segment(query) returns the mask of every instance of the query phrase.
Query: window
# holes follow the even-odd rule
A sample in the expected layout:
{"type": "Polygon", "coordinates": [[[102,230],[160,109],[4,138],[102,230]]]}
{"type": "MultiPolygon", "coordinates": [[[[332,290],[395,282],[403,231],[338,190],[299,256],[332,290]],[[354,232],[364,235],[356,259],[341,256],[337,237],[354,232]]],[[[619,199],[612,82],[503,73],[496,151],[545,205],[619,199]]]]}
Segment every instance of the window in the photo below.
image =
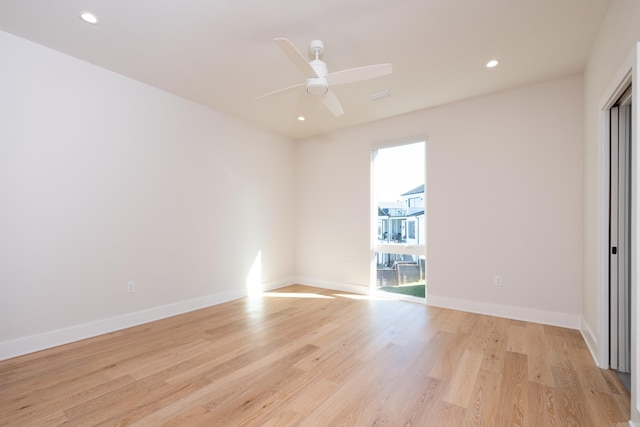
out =
{"type": "Polygon", "coordinates": [[[372,223],[371,238],[372,244],[371,285],[374,292],[389,292],[409,298],[417,297],[424,300],[426,291],[425,270],[426,266],[425,185],[426,141],[384,147],[372,150],[372,223]]]}
{"type": "Polygon", "coordinates": [[[411,239],[415,239],[415,221],[410,221],[408,224],[408,238],[411,239]]]}

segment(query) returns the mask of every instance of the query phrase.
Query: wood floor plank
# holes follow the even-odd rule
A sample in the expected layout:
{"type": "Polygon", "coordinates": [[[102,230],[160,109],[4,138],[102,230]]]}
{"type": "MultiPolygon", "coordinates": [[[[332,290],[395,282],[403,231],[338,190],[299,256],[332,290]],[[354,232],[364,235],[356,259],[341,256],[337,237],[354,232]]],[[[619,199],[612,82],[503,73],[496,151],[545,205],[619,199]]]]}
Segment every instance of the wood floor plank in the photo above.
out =
{"type": "Polygon", "coordinates": [[[549,357],[550,352],[548,340],[543,325],[532,324],[528,324],[526,330],[526,348],[528,375],[528,380],[545,385],[553,386],[554,382],[553,376],[551,370],[551,365],[549,357]]]}
{"type": "Polygon", "coordinates": [[[318,372],[319,375],[315,378],[310,375],[311,379],[306,378],[307,387],[301,387],[297,393],[293,395],[285,407],[299,414],[309,414],[330,397],[338,393],[340,386],[334,382],[321,377],[321,372],[318,372]]]}
{"type": "Polygon", "coordinates": [[[503,371],[504,365],[504,360],[507,349],[509,324],[507,319],[496,318],[492,317],[488,325],[488,332],[486,338],[486,346],[483,352],[484,354],[482,365],[482,369],[494,372],[499,374],[503,371]]]}
{"type": "Polygon", "coordinates": [[[527,402],[525,396],[527,384],[527,356],[519,353],[507,352],[505,356],[505,365],[500,388],[500,400],[503,404],[498,416],[497,426],[525,426],[524,419],[526,408],[525,406],[527,402]]]}
{"type": "Polygon", "coordinates": [[[439,427],[462,426],[464,425],[464,421],[466,417],[466,409],[460,407],[440,400],[436,405],[433,416],[428,422],[427,426],[432,427],[439,427]]]}
{"type": "Polygon", "coordinates": [[[467,410],[464,425],[476,427],[491,427],[497,425],[497,416],[500,412],[501,408],[500,396],[501,374],[497,374],[493,371],[481,369],[477,377],[471,396],[471,401],[467,410]]]}
{"type": "Polygon", "coordinates": [[[527,394],[526,399],[528,404],[525,418],[527,425],[540,426],[553,426],[564,425],[560,421],[557,415],[556,404],[556,399],[553,387],[534,382],[527,381],[527,394]]]}
{"type": "Polygon", "coordinates": [[[150,393],[137,400],[137,406],[132,405],[125,410],[116,412],[109,418],[103,420],[95,425],[100,426],[130,425],[139,420],[143,420],[148,415],[153,413],[168,404],[176,400],[190,395],[208,385],[211,382],[203,378],[196,379],[198,380],[177,385],[171,388],[164,388],[154,394],[150,393]]]}
{"type": "Polygon", "coordinates": [[[621,426],[629,419],[630,397],[615,374],[596,367],[579,331],[444,309],[408,302],[374,299],[300,285],[296,285],[255,297],[245,298],[9,360],[0,361],[0,426],[160,426],[222,425],[227,426],[363,426],[378,425],[428,427],[437,426],[621,426]]]}
{"type": "MultiPolygon", "coordinates": [[[[259,425],[262,427],[287,427],[296,426],[300,423],[303,418],[302,414],[289,410],[285,410],[279,412],[274,416],[265,422],[259,425]]],[[[239,427],[243,427],[248,426],[253,424],[240,424],[239,427]]]]}
{"type": "Polygon", "coordinates": [[[554,367],[552,369],[556,384],[555,388],[558,413],[559,417],[565,425],[587,427],[592,426],[607,425],[605,424],[594,424],[592,418],[589,414],[587,401],[576,372],[574,370],[554,367]]]}
{"type": "Polygon", "coordinates": [[[449,383],[449,387],[443,398],[443,401],[467,409],[469,405],[469,401],[473,391],[473,387],[477,378],[484,356],[481,352],[470,350],[465,350],[459,360],[458,368],[455,371],[449,383]]]}
{"type": "Polygon", "coordinates": [[[367,417],[366,409],[372,401],[385,398],[384,391],[388,389],[384,385],[391,384],[404,367],[398,362],[402,360],[403,349],[399,346],[390,343],[379,351],[377,359],[354,367],[353,372],[341,386],[339,392],[329,398],[316,408],[309,416],[321,425],[356,425],[357,420],[367,417]]]}
{"type": "Polygon", "coordinates": [[[572,364],[580,369],[574,369],[580,382],[581,389],[597,392],[610,393],[611,391],[610,385],[603,374],[603,371],[594,365],[588,350],[584,349],[572,349],[571,356],[572,364]]]}
{"type": "Polygon", "coordinates": [[[5,415],[0,417],[0,425],[28,425],[45,420],[52,415],[66,419],[64,411],[70,408],[96,398],[133,382],[133,378],[125,376],[112,380],[104,380],[93,378],[87,378],[88,382],[73,383],[73,387],[66,387],[56,390],[55,384],[44,392],[40,391],[33,394],[26,394],[27,399],[19,400],[19,406],[1,404],[2,411],[5,415]]]}
{"type": "Polygon", "coordinates": [[[466,334],[452,333],[444,331],[438,336],[443,340],[445,339],[443,334],[449,334],[446,336],[447,344],[443,351],[442,355],[438,358],[429,374],[432,377],[443,380],[448,383],[451,379],[459,366],[460,358],[462,355],[469,337],[466,334]]]}
{"type": "Polygon", "coordinates": [[[507,351],[523,354],[527,354],[526,333],[526,325],[514,324],[513,322],[509,322],[508,330],[507,347],[507,351]]]}
{"type": "Polygon", "coordinates": [[[566,339],[563,336],[547,335],[549,358],[549,365],[569,369],[574,369],[574,366],[571,355],[571,351],[566,339]]]}

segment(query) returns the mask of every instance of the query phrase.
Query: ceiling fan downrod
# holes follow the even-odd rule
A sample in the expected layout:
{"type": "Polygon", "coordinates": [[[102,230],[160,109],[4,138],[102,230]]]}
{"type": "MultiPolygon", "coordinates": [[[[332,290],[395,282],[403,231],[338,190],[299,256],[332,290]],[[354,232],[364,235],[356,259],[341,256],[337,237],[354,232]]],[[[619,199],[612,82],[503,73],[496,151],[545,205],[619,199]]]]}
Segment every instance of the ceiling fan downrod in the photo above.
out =
{"type": "Polygon", "coordinates": [[[326,77],[328,73],[326,63],[319,59],[319,56],[323,54],[324,50],[324,45],[322,41],[318,40],[315,40],[310,43],[310,53],[315,56],[315,59],[310,62],[311,67],[313,68],[317,76],[311,77],[307,77],[306,89],[309,94],[317,96],[326,94],[328,91],[328,82],[326,77]]]}

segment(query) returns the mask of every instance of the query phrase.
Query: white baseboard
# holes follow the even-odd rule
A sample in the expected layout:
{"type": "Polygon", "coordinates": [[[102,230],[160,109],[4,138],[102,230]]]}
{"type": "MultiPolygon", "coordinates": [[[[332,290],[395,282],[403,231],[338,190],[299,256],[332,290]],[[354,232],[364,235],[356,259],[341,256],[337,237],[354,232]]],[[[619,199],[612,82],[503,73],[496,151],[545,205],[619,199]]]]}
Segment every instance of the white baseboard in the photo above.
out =
{"type": "MultiPolygon", "coordinates": [[[[438,296],[436,295],[427,295],[427,305],[493,316],[563,327],[580,330],[581,321],[581,317],[577,315],[511,306],[468,300],[438,296]]],[[[367,295],[371,294],[368,286],[329,281],[311,278],[297,277],[295,283],[307,285],[322,288],[367,295]]]]}
{"type": "MultiPolygon", "coordinates": [[[[123,315],[11,340],[0,342],[0,360],[3,360],[104,334],[203,308],[219,304],[247,296],[247,288],[227,291],[123,315]]],[[[598,342],[586,323],[581,324],[581,317],[568,314],[474,301],[429,295],[427,303],[434,306],[476,313],[559,326],[582,330],[588,345],[598,342]]],[[[295,277],[261,284],[264,292],[296,284],[301,284],[339,291],[366,295],[370,295],[370,288],[363,285],[329,281],[311,278],[295,277]]]]}
{"type": "Polygon", "coordinates": [[[427,304],[433,306],[487,315],[551,325],[579,330],[581,317],[577,315],[527,308],[476,301],[454,298],[445,297],[427,294],[427,304]]]}
{"type": "MultiPolygon", "coordinates": [[[[249,291],[245,288],[235,290],[225,291],[210,295],[161,306],[82,324],[7,341],[0,342],[0,361],[30,353],[93,337],[104,334],[173,316],[234,300],[247,296],[249,291]]],[[[275,282],[263,283],[262,288],[266,291],[275,289],[295,283],[292,279],[284,279],[275,282]]]]}
{"type": "Polygon", "coordinates": [[[608,369],[609,367],[608,361],[601,360],[597,357],[598,353],[598,341],[597,337],[589,325],[584,318],[581,318],[581,326],[580,331],[583,338],[589,350],[593,360],[599,368],[604,369],[608,369]]]}

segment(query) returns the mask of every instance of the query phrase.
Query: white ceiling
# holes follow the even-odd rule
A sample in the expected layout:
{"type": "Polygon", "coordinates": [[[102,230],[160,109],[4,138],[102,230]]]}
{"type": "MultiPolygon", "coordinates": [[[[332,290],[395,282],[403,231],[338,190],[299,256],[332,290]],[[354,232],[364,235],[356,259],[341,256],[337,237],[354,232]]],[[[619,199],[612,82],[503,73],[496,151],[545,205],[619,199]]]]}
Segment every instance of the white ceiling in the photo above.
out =
{"type": "Polygon", "coordinates": [[[269,0],[0,0],[0,29],[33,41],[254,123],[264,128],[298,139],[450,102],[582,72],[591,44],[611,0],[269,0]],[[301,91],[255,100],[258,95],[303,82],[305,77],[292,65],[273,41],[277,37],[287,38],[306,55],[310,40],[319,39],[325,43],[326,51],[322,58],[331,71],[391,61],[394,71],[390,76],[332,88],[343,104],[345,115],[333,118],[317,99],[301,91]],[[92,11],[101,22],[93,27],[77,17],[80,11],[92,11]],[[374,104],[367,97],[382,90],[391,92],[391,98],[374,104]],[[488,69],[483,65],[491,58],[501,59],[500,67],[488,69]],[[300,123],[295,118],[303,113],[308,119],[300,123]]]}

